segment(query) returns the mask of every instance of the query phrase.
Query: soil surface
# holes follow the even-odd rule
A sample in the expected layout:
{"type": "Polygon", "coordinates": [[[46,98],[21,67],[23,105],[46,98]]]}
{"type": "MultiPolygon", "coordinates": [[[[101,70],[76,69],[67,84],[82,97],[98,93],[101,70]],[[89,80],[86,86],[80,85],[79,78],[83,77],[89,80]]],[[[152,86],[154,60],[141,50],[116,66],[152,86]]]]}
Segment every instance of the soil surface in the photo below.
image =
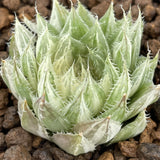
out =
{"type": "MultiPolygon", "coordinates": [[[[17,112],[17,101],[3,82],[0,76],[0,160],[160,160],[160,99],[154,104],[148,107],[147,111],[150,116],[148,120],[148,125],[141,135],[126,141],[120,142],[109,147],[104,145],[98,146],[94,152],[83,154],[75,157],[70,155],[59,149],[56,145],[36,136],[32,135],[21,128],[20,121],[17,112]]],[[[138,15],[138,11],[137,4],[143,13],[145,22],[144,31],[141,48],[141,54],[146,55],[148,46],[152,52],[153,58],[160,48],[160,0],[114,0],[114,4],[115,14],[118,19],[122,18],[121,4],[127,13],[131,5],[133,19],[136,19],[138,15]]],[[[8,57],[8,48],[7,43],[10,38],[14,20],[16,14],[21,21],[23,18],[23,14],[30,20],[35,18],[35,8],[34,10],[35,0],[0,0],[0,59],[4,59],[8,57]]],[[[111,0],[81,0],[82,3],[92,12],[100,17],[105,13],[109,6],[111,0]]],[[[37,0],[36,4],[39,12],[45,17],[49,17],[51,12],[51,0],[37,0]]],[[[154,83],[156,84],[160,84],[160,62],[155,70],[154,83]]],[[[60,0],[61,3],[69,8],[70,6],[70,0],[60,0]]],[[[77,0],[73,0],[74,4],[77,0]]]]}

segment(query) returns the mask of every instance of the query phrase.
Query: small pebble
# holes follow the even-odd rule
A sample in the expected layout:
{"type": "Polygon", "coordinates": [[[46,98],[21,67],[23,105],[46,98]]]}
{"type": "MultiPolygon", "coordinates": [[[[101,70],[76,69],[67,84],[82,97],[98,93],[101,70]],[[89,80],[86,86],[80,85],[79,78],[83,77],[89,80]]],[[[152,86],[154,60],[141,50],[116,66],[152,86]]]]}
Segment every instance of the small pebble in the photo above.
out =
{"type": "Polygon", "coordinates": [[[25,147],[19,145],[15,145],[13,146],[12,146],[5,151],[4,155],[4,159],[2,160],[31,160],[32,159],[30,154],[25,147]]]}
{"type": "Polygon", "coordinates": [[[10,10],[15,11],[19,8],[21,3],[20,0],[3,0],[2,2],[4,6],[10,10]]]}
{"type": "Polygon", "coordinates": [[[0,155],[0,160],[4,160],[4,152],[1,152],[0,155]]]}
{"type": "MultiPolygon", "coordinates": [[[[9,40],[12,34],[11,28],[5,28],[1,30],[1,36],[0,37],[6,41],[10,41],[9,40]]],[[[10,24],[10,23],[9,22],[9,24],[10,24]]]]}
{"type": "Polygon", "coordinates": [[[0,89],[0,109],[2,109],[6,108],[9,101],[8,98],[8,89],[0,89]]]}
{"type": "Polygon", "coordinates": [[[134,157],[132,158],[136,157],[136,153],[138,142],[136,141],[121,141],[123,142],[119,142],[118,145],[123,155],[127,157],[134,157]]]}
{"type": "Polygon", "coordinates": [[[39,5],[39,4],[45,7],[48,7],[51,3],[51,1],[49,0],[44,0],[46,1],[42,0],[36,0],[37,5],[39,5]]]}
{"type": "MultiPolygon", "coordinates": [[[[149,47],[150,51],[151,49],[151,54],[152,54],[154,58],[155,56],[158,52],[160,49],[160,41],[159,41],[155,39],[150,39],[146,42],[145,47],[147,49],[149,45],[149,47]]],[[[159,115],[159,117],[160,117],[160,116],[159,115]]]]}
{"type": "Polygon", "coordinates": [[[37,148],[38,148],[43,140],[41,137],[35,136],[33,139],[32,147],[37,148]]]}
{"type": "Polygon", "coordinates": [[[90,160],[92,157],[93,153],[92,152],[88,152],[88,153],[83,154],[83,157],[87,159],[85,160],[90,160]]]}
{"type": "Polygon", "coordinates": [[[156,23],[152,21],[151,23],[146,23],[144,26],[144,33],[150,38],[156,38],[160,33],[160,29],[159,25],[158,27],[156,23]]]}
{"type": "Polygon", "coordinates": [[[115,160],[126,160],[127,158],[123,155],[119,149],[118,145],[116,144],[114,151],[114,156],[115,160]]]}
{"type": "Polygon", "coordinates": [[[35,5],[36,0],[22,0],[22,2],[27,4],[34,5],[35,5]]]}
{"type": "Polygon", "coordinates": [[[135,0],[135,5],[139,5],[142,9],[147,5],[152,4],[152,0],[135,0]]]}
{"type": "Polygon", "coordinates": [[[114,158],[111,152],[107,151],[103,153],[98,159],[99,160],[114,160],[114,158]]]}
{"type": "Polygon", "coordinates": [[[91,12],[95,15],[97,15],[100,19],[102,17],[109,7],[110,3],[106,2],[108,1],[104,1],[102,2],[91,9],[91,12]]]}
{"type": "Polygon", "coordinates": [[[0,51],[4,51],[5,50],[5,46],[6,44],[4,39],[0,39],[0,51]]]}
{"type": "Polygon", "coordinates": [[[3,28],[8,27],[10,24],[9,14],[9,10],[5,8],[0,8],[0,30],[3,28]]]}
{"type": "Polygon", "coordinates": [[[137,157],[141,160],[160,160],[160,146],[155,144],[147,143],[142,143],[144,144],[140,144],[137,149],[137,157]]]}
{"type": "Polygon", "coordinates": [[[152,119],[148,119],[148,122],[146,127],[144,131],[141,133],[139,141],[141,143],[152,143],[153,139],[153,137],[151,135],[152,132],[156,126],[156,124],[152,119]]]}
{"type": "Polygon", "coordinates": [[[18,125],[20,122],[19,116],[17,112],[17,107],[13,106],[9,107],[8,107],[6,111],[4,116],[3,127],[6,129],[10,129],[18,125]]]}
{"type": "Polygon", "coordinates": [[[60,149],[56,147],[51,148],[50,150],[52,154],[54,159],[57,160],[73,160],[74,159],[73,156],[70,155],[66,153],[60,149]]]}
{"type": "Polygon", "coordinates": [[[31,134],[27,132],[20,127],[16,127],[18,128],[14,128],[10,130],[7,134],[5,138],[7,144],[7,148],[8,147],[15,145],[23,145],[21,146],[25,147],[26,150],[30,151],[32,148],[32,138],[31,134]]]}
{"type": "MultiPolygon", "coordinates": [[[[2,128],[4,117],[0,117],[0,131],[2,131],[2,128]]],[[[0,112],[1,112],[1,111],[0,110],[0,112]]]]}
{"type": "Polygon", "coordinates": [[[98,4],[96,0],[87,0],[87,6],[91,9],[92,8],[98,4]]]}
{"type": "Polygon", "coordinates": [[[160,6],[156,8],[156,12],[158,16],[159,15],[160,17],[160,6]]]}
{"type": "Polygon", "coordinates": [[[133,5],[131,8],[132,17],[134,21],[138,18],[139,12],[137,5],[133,5]]]}
{"type": "MultiPolygon", "coordinates": [[[[4,109],[0,109],[0,116],[4,116],[6,112],[7,108],[2,108],[4,109]]],[[[2,124],[2,126],[3,126],[3,125],[2,124]]]]}
{"type": "MultiPolygon", "coordinates": [[[[157,121],[160,122],[160,97],[157,102],[154,103],[152,108],[153,112],[154,115],[157,121]]],[[[160,44],[159,40],[158,43],[160,44]]],[[[156,43],[155,42],[155,44],[156,44],[156,43]]],[[[153,45],[154,45],[154,44],[153,43],[153,45]]],[[[157,46],[158,48],[158,45],[157,46]]],[[[159,76],[159,78],[160,78],[160,77],[159,76]]]]}
{"type": "Polygon", "coordinates": [[[17,11],[19,15],[19,18],[22,18],[23,14],[25,17],[27,14],[27,19],[29,16],[29,20],[31,17],[31,19],[35,18],[35,14],[36,14],[34,6],[26,5],[22,7],[17,11]]]}
{"type": "Polygon", "coordinates": [[[49,17],[51,12],[50,11],[47,7],[43,6],[43,4],[37,4],[37,9],[42,16],[45,17],[49,17]]]}
{"type": "Polygon", "coordinates": [[[146,5],[143,11],[144,16],[146,21],[148,21],[148,22],[152,20],[156,14],[156,8],[151,5],[146,5]]]}
{"type": "Polygon", "coordinates": [[[33,158],[37,160],[53,160],[52,155],[48,148],[40,148],[36,150],[33,154],[33,158]]]}
{"type": "Polygon", "coordinates": [[[115,16],[117,19],[121,19],[123,16],[123,12],[122,7],[126,13],[129,9],[131,5],[132,1],[133,0],[124,0],[126,1],[121,1],[118,3],[116,3],[115,7],[114,5],[115,16]]]}
{"type": "Polygon", "coordinates": [[[76,160],[86,160],[86,158],[85,158],[81,155],[78,156],[73,159],[76,160]]]}
{"type": "Polygon", "coordinates": [[[4,133],[0,132],[0,151],[3,151],[4,150],[6,146],[5,141],[5,137],[4,133]]]}
{"type": "Polygon", "coordinates": [[[6,60],[4,59],[8,58],[8,53],[5,51],[0,51],[0,60],[6,60]]]}

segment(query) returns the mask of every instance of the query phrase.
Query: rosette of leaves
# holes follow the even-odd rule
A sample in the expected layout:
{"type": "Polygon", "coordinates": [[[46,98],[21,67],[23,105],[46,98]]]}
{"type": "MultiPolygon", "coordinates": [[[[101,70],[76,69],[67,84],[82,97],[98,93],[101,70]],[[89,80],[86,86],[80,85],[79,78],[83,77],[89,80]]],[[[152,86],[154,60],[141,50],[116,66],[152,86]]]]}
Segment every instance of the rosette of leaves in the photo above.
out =
{"type": "Polygon", "coordinates": [[[17,18],[15,21],[15,31],[11,39],[9,49],[9,56],[6,60],[2,60],[1,74],[5,82],[13,94],[18,100],[18,110],[22,127],[26,130],[32,133],[55,143],[62,149],[71,154],[76,155],[94,150],[97,145],[106,143],[108,145],[137,135],[143,131],[146,125],[146,118],[145,111],[146,107],[157,100],[160,94],[160,86],[155,86],[152,81],[156,64],[157,66],[158,54],[155,58],[151,59],[148,52],[148,57],[139,56],[143,26],[142,16],[140,10],[137,21],[133,21],[130,11],[126,15],[124,11],[123,19],[117,20],[114,15],[113,6],[113,1],[105,14],[100,20],[89,12],[80,2],[69,10],[60,5],[58,1],[54,0],[50,21],[46,21],[37,11],[36,18],[36,24],[24,18],[24,24],[20,23],[17,18]]]}

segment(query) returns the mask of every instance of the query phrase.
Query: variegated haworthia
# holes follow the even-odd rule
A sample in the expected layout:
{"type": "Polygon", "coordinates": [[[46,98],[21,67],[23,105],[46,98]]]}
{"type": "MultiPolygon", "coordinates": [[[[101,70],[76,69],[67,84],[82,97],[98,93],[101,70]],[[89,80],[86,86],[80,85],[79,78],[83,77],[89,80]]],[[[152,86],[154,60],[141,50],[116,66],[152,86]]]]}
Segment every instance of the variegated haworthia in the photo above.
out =
{"type": "Polygon", "coordinates": [[[149,53],[147,57],[139,56],[140,50],[143,27],[141,12],[139,10],[139,17],[133,23],[131,13],[125,14],[121,20],[116,20],[113,10],[113,1],[103,17],[99,20],[94,16],[79,2],[76,8],[72,6],[70,11],[65,8],[56,0],[54,0],[50,21],[45,20],[37,11],[36,20],[36,24],[24,18],[25,25],[21,24],[16,18],[15,31],[11,39],[9,49],[9,58],[2,61],[1,74],[5,82],[14,95],[19,100],[18,109],[22,127],[32,133],[54,142],[65,151],[71,154],[76,155],[94,150],[96,146],[104,143],[109,144],[135,136],[142,132],[146,125],[145,108],[149,105],[157,100],[160,95],[160,86],[155,86],[152,81],[154,72],[158,58],[158,54],[154,59],[150,59],[149,53]]]}

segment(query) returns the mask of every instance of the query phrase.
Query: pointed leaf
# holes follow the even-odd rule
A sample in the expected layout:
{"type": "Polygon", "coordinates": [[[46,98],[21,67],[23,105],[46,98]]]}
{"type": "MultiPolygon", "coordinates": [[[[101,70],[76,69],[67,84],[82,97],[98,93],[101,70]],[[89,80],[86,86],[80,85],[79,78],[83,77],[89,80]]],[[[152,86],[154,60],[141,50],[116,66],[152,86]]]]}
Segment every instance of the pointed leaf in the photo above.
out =
{"type": "Polygon", "coordinates": [[[56,133],[58,134],[54,134],[51,140],[59,146],[64,150],[69,153],[76,156],[82,153],[86,153],[90,151],[94,151],[95,147],[95,144],[94,146],[93,142],[86,140],[88,139],[84,137],[83,134],[79,133],[81,134],[74,134],[70,133],[66,134],[62,133],[56,133]]]}
{"type": "Polygon", "coordinates": [[[100,25],[105,36],[110,47],[111,45],[113,42],[113,41],[116,37],[118,33],[117,30],[118,29],[116,25],[116,20],[114,14],[113,6],[113,2],[112,1],[108,9],[104,15],[99,21],[100,23],[100,25]]]}
{"type": "Polygon", "coordinates": [[[44,95],[38,99],[34,104],[34,110],[36,115],[39,119],[40,123],[47,129],[50,131],[55,132],[59,131],[59,132],[63,131],[67,131],[70,127],[71,124],[68,121],[62,114],[62,109],[59,108],[53,104],[51,104],[45,101],[45,95],[44,95]]]}
{"type": "Polygon", "coordinates": [[[29,106],[32,108],[32,99],[35,95],[34,96],[34,92],[31,86],[26,78],[23,74],[22,72],[16,64],[14,61],[14,69],[13,71],[15,75],[14,80],[15,86],[18,93],[18,100],[19,98],[24,99],[26,99],[29,106]]]}
{"type": "Polygon", "coordinates": [[[36,92],[37,88],[37,65],[34,53],[34,52],[30,47],[26,49],[23,53],[20,58],[21,59],[20,63],[21,61],[21,65],[22,71],[25,77],[27,77],[27,79],[29,82],[33,90],[36,92]]]}
{"type": "Polygon", "coordinates": [[[151,104],[158,100],[158,99],[160,95],[160,85],[154,86],[149,86],[147,82],[146,84],[144,84],[139,92],[137,92],[135,98],[133,98],[128,106],[128,111],[126,115],[126,118],[127,120],[133,117],[146,108],[151,104]]]}
{"type": "Polygon", "coordinates": [[[113,62],[117,65],[121,72],[122,72],[123,68],[123,64],[125,63],[128,69],[130,68],[132,55],[132,45],[130,41],[128,36],[124,33],[122,40],[123,41],[114,44],[112,56],[113,58],[113,62]]]}
{"type": "Polygon", "coordinates": [[[102,113],[101,113],[99,117],[104,117],[111,116],[111,119],[122,123],[124,120],[126,115],[127,109],[127,99],[126,94],[124,94],[120,102],[116,105],[111,108],[107,108],[109,109],[107,110],[102,113]]]}
{"type": "Polygon", "coordinates": [[[93,15],[79,2],[81,1],[78,1],[78,5],[77,10],[76,10],[78,14],[82,19],[87,26],[88,24],[88,27],[92,27],[95,22],[95,19],[93,15]]]}
{"type": "MultiPolygon", "coordinates": [[[[90,120],[91,116],[91,113],[86,102],[84,98],[84,96],[81,90],[81,92],[74,96],[73,99],[72,99],[66,104],[65,111],[64,110],[65,114],[65,115],[72,125],[77,124],[75,123],[79,123],[81,122],[90,120]]],[[[76,92],[75,94],[77,94],[76,92]]]]}
{"type": "Polygon", "coordinates": [[[145,82],[152,81],[154,73],[154,71],[157,65],[158,59],[158,53],[157,56],[152,60],[148,57],[147,56],[146,60],[137,67],[132,74],[131,81],[132,79],[132,86],[131,91],[129,96],[130,98],[133,94],[134,95],[135,92],[138,91],[139,87],[143,85],[145,82]]]}
{"type": "Polygon", "coordinates": [[[110,91],[113,86],[113,85],[117,80],[119,77],[119,72],[118,72],[116,67],[114,66],[109,57],[110,56],[108,56],[105,61],[105,66],[103,72],[103,77],[100,81],[100,85],[101,85],[107,97],[110,91]]]}
{"type": "Polygon", "coordinates": [[[6,59],[8,60],[2,60],[1,71],[1,75],[8,88],[9,88],[14,96],[18,99],[18,92],[14,82],[15,76],[16,76],[14,72],[12,71],[14,71],[14,67],[13,60],[12,60],[6,59]]]}
{"type": "Polygon", "coordinates": [[[140,52],[141,40],[142,39],[143,27],[144,25],[142,19],[142,15],[140,9],[139,10],[139,15],[136,21],[131,27],[131,32],[130,30],[131,35],[132,47],[132,55],[131,70],[132,70],[136,67],[136,63],[140,52]]]}
{"type": "Polygon", "coordinates": [[[57,89],[60,93],[63,98],[69,98],[75,95],[75,93],[77,89],[80,85],[80,82],[75,75],[74,68],[74,63],[63,76],[59,76],[55,78],[55,84],[57,89]]]}
{"type": "Polygon", "coordinates": [[[21,121],[21,124],[23,128],[29,132],[30,132],[35,135],[39,136],[46,139],[50,139],[48,137],[48,135],[44,127],[40,124],[39,120],[34,114],[27,104],[27,102],[25,101],[19,100],[18,107],[18,113],[20,117],[21,121]]]}
{"type": "Polygon", "coordinates": [[[85,35],[85,34],[89,29],[87,25],[85,23],[77,13],[75,9],[75,8],[72,7],[71,10],[71,12],[70,12],[65,25],[62,31],[61,30],[61,35],[66,34],[64,33],[69,33],[71,36],[72,37],[77,40],[80,40],[83,35],[85,35]]]}
{"type": "Polygon", "coordinates": [[[76,133],[82,133],[88,140],[94,142],[92,143],[96,145],[108,142],[110,140],[120,131],[121,125],[120,123],[112,120],[108,117],[107,118],[99,119],[92,120],[88,122],[83,122],[75,125],[74,129],[76,133]]]}
{"type": "Polygon", "coordinates": [[[117,106],[118,104],[119,106],[120,100],[121,102],[123,96],[124,96],[125,93],[128,98],[128,95],[130,91],[131,84],[130,83],[130,79],[127,68],[124,65],[124,69],[121,75],[115,84],[112,90],[111,91],[109,96],[104,107],[104,110],[108,110],[109,109],[117,106]]]}
{"type": "Polygon", "coordinates": [[[130,138],[133,137],[137,136],[139,134],[145,129],[146,125],[146,120],[145,111],[140,112],[139,114],[134,121],[131,122],[122,128],[118,134],[112,139],[114,140],[111,140],[111,142],[108,143],[111,144],[116,143],[116,142],[125,140],[130,138]]]}
{"type": "Polygon", "coordinates": [[[16,19],[15,28],[15,40],[17,48],[20,54],[22,54],[24,50],[28,45],[28,44],[30,41],[34,36],[27,28],[20,23],[18,19],[16,19]]]}
{"type": "Polygon", "coordinates": [[[37,23],[37,27],[36,25],[37,32],[35,32],[39,35],[42,34],[45,29],[47,28],[50,34],[54,35],[52,36],[59,34],[59,32],[53,25],[49,24],[50,23],[46,21],[48,20],[46,20],[41,16],[40,15],[37,11],[36,19],[37,23]]]}
{"type": "Polygon", "coordinates": [[[96,20],[95,23],[91,29],[81,38],[81,42],[85,43],[87,46],[88,47],[91,49],[97,49],[101,52],[99,53],[101,57],[105,59],[108,54],[109,56],[110,50],[108,44],[104,35],[100,26],[98,22],[98,20],[96,20]]]}
{"type": "Polygon", "coordinates": [[[89,72],[87,78],[87,83],[86,81],[87,85],[86,88],[84,92],[84,98],[85,100],[88,105],[89,109],[91,112],[93,116],[100,112],[101,111],[103,106],[105,102],[105,94],[103,90],[98,84],[92,77],[89,72]]]}
{"type": "Polygon", "coordinates": [[[55,27],[58,31],[61,31],[64,26],[66,22],[67,17],[69,13],[67,9],[61,5],[59,3],[57,0],[54,0],[53,3],[53,4],[50,20],[50,24],[55,27]]]}

